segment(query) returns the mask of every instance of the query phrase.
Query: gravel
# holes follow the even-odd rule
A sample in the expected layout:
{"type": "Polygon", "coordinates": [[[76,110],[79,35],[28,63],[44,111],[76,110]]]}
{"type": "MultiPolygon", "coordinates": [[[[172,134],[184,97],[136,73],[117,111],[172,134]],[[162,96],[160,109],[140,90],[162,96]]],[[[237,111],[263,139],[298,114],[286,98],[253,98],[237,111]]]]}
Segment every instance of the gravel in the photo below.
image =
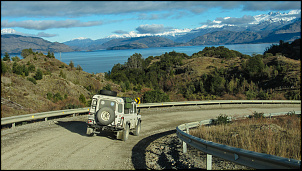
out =
{"type": "MultiPolygon", "coordinates": [[[[201,151],[193,147],[187,146],[187,153],[184,154],[182,151],[182,144],[175,133],[168,135],[164,136],[152,142],[146,149],[146,161],[147,169],[153,169],[157,170],[168,169],[206,169],[206,161],[207,155],[201,151]]],[[[251,168],[227,161],[217,157],[212,156],[212,170],[253,170],[251,168]]]]}

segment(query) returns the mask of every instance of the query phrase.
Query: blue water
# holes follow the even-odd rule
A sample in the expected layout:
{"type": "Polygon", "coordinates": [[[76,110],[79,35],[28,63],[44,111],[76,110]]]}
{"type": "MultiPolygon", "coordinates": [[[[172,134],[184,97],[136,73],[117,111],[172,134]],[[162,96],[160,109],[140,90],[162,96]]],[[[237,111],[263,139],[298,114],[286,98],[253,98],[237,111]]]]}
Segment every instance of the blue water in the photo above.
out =
{"type": "MultiPolygon", "coordinates": [[[[65,63],[69,64],[71,60],[74,64],[74,66],[80,65],[85,72],[92,73],[101,73],[110,71],[113,66],[118,63],[123,64],[127,61],[130,56],[136,53],[140,53],[144,58],[151,56],[158,56],[163,54],[167,52],[175,51],[179,53],[184,53],[190,56],[194,53],[201,51],[206,47],[211,47],[212,45],[200,45],[202,46],[195,46],[173,47],[164,47],[141,49],[115,50],[101,50],[89,52],[83,51],[78,52],[74,52],[54,53],[56,59],[60,60],[65,63]]],[[[262,54],[266,49],[272,45],[271,43],[267,43],[263,44],[247,44],[225,45],[213,45],[213,47],[223,46],[231,50],[235,50],[240,52],[243,54],[251,55],[256,54],[262,54]]],[[[16,56],[14,54],[10,57],[16,56]]],[[[20,57],[22,59],[20,55],[16,55],[20,57]]]]}

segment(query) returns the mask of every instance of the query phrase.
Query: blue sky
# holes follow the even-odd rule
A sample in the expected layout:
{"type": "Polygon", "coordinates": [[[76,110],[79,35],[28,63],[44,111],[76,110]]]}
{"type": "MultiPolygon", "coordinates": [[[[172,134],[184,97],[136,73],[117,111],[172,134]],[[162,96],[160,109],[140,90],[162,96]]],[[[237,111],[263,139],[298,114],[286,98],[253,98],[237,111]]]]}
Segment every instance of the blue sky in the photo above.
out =
{"type": "Polygon", "coordinates": [[[1,1],[1,29],[13,29],[17,34],[36,36],[54,42],[60,42],[60,43],[81,37],[89,38],[93,40],[104,38],[112,35],[133,34],[159,34],[171,31],[180,32],[186,29],[194,29],[218,20],[226,17],[230,17],[234,23],[244,21],[253,16],[270,12],[277,12],[286,13],[292,10],[301,10],[301,1],[1,1]]]}

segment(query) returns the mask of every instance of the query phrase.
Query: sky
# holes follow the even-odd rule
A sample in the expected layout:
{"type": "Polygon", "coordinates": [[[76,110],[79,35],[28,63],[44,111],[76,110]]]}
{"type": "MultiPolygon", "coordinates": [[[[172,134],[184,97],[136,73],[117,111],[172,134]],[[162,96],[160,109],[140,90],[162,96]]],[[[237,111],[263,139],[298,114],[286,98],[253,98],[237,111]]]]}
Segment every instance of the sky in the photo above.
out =
{"type": "Polygon", "coordinates": [[[61,43],[78,38],[88,38],[95,40],[108,37],[113,35],[117,36],[125,34],[133,35],[162,34],[169,32],[185,32],[189,30],[198,28],[219,21],[226,21],[226,16],[229,23],[244,23],[253,20],[253,16],[261,14],[266,14],[270,12],[277,12],[286,13],[292,10],[301,10],[301,1],[1,1],[1,30],[6,29],[12,29],[17,34],[40,37],[48,41],[61,43]]]}

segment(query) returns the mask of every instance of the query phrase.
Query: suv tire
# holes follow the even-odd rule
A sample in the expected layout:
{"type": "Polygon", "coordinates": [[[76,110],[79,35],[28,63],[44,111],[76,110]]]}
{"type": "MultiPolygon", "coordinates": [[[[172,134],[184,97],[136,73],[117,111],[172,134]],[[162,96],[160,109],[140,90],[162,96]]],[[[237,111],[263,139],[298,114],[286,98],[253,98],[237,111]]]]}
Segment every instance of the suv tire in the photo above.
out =
{"type": "Polygon", "coordinates": [[[105,108],[102,108],[97,112],[96,117],[99,124],[105,126],[113,122],[115,118],[115,116],[114,112],[111,108],[107,107],[103,107],[105,108]]]}
{"type": "Polygon", "coordinates": [[[100,90],[100,94],[103,95],[111,96],[116,97],[117,96],[117,92],[108,90],[100,90]]]}
{"type": "Polygon", "coordinates": [[[125,128],[123,132],[123,141],[127,141],[129,136],[129,130],[130,132],[129,128],[130,130],[128,123],[125,127],[125,128]]]}
{"type": "Polygon", "coordinates": [[[134,133],[135,136],[139,136],[141,128],[141,121],[139,120],[136,126],[134,133]]]}

